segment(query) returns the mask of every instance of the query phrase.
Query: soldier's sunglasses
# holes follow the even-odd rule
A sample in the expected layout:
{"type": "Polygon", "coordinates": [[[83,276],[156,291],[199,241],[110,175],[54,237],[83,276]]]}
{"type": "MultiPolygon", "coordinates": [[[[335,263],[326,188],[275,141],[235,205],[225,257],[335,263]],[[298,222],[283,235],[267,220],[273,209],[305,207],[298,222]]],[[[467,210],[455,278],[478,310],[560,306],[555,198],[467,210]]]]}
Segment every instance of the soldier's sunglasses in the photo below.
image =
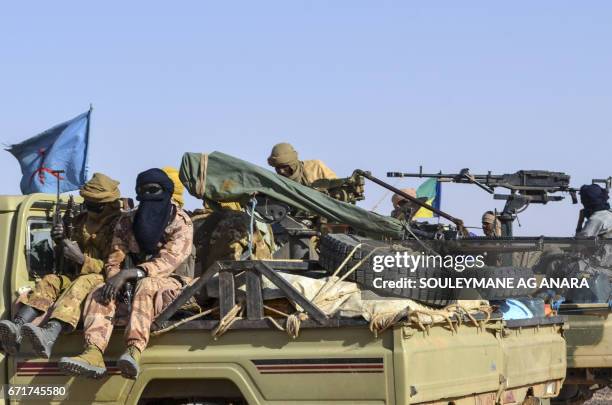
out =
{"type": "Polygon", "coordinates": [[[163,188],[159,184],[155,183],[148,183],[137,187],[136,191],[138,195],[158,195],[162,193],[163,192],[163,188]]]}
{"type": "Polygon", "coordinates": [[[100,203],[89,201],[84,201],[84,205],[87,211],[90,212],[96,213],[100,213],[104,210],[105,206],[105,204],[104,203],[100,203]]]}

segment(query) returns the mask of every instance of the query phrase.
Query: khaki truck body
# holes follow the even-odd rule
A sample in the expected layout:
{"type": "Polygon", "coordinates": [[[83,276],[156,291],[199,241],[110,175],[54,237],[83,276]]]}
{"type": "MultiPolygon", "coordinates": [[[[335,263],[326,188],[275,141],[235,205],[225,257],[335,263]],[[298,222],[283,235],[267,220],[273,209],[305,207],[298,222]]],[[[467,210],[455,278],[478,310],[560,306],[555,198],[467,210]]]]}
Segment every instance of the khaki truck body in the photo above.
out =
{"type": "MultiPolygon", "coordinates": [[[[128,380],[120,376],[114,362],[124,349],[121,328],[116,328],[105,356],[109,375],[97,381],[63,376],[57,366],[59,357],[77,354],[84,347],[81,331],[61,336],[50,360],[32,357],[32,351],[26,344],[18,356],[1,357],[0,375],[5,385],[65,385],[68,394],[62,402],[78,404],[93,403],[160,403],[343,404],[516,404],[557,396],[564,380],[566,367],[566,349],[560,318],[508,321],[480,318],[430,326],[399,324],[375,338],[365,321],[337,319],[322,326],[313,321],[305,321],[297,338],[293,339],[281,331],[245,320],[237,320],[228,332],[215,341],[211,332],[217,321],[197,320],[186,323],[169,332],[153,337],[142,358],[141,372],[137,380],[128,380]]],[[[0,197],[0,267],[3,271],[1,311],[4,318],[11,316],[11,305],[21,288],[33,285],[40,256],[33,253],[36,244],[48,239],[54,200],[50,195],[35,194],[30,196],[0,197]]],[[[49,398],[39,398],[40,403],[52,402],[49,398]]],[[[35,402],[31,397],[23,403],[35,402]]]]}

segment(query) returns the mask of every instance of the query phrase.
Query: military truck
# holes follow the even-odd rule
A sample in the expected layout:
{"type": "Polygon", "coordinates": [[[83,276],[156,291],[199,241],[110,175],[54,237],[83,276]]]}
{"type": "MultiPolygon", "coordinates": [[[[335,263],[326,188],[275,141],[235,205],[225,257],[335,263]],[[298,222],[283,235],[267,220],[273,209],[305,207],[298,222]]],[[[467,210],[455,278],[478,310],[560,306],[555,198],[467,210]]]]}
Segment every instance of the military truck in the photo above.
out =
{"type": "MultiPolygon", "coordinates": [[[[155,403],[258,404],[317,404],[340,403],[370,404],[512,404],[545,402],[558,394],[565,376],[566,361],[562,319],[555,317],[504,322],[499,315],[463,317],[459,314],[440,324],[419,325],[407,320],[399,321],[375,338],[365,320],[321,316],[319,309],[278,277],[279,272],[300,273],[318,267],[314,261],[247,261],[218,263],[204,272],[195,286],[202,286],[205,278],[219,273],[219,313],[186,322],[178,320],[176,302],[155,321],[157,328],[168,332],[153,337],[142,358],[142,370],[136,381],[122,378],[113,362],[124,349],[121,328],[115,329],[106,357],[108,375],[98,381],[63,376],[57,366],[59,357],[78,353],[83,345],[81,330],[61,337],[50,359],[35,358],[26,343],[19,355],[2,357],[0,373],[4,386],[4,402],[27,403],[66,403],[151,404],[155,403]],[[263,312],[260,277],[272,280],[310,316],[302,322],[300,334],[293,339],[273,326],[284,322],[263,312]],[[228,332],[219,337],[219,324],[239,299],[237,288],[241,272],[247,274],[246,315],[225,326],[228,332]],[[55,394],[43,387],[57,387],[55,394]]],[[[36,279],[50,270],[52,244],[50,230],[56,201],[53,195],[34,194],[26,196],[0,196],[0,267],[2,271],[2,316],[8,317],[17,294],[32,286],[36,279]]],[[[178,298],[197,293],[196,287],[178,298]]]]}
{"type": "MultiPolygon", "coordinates": [[[[577,195],[578,189],[570,187],[570,176],[564,173],[539,170],[521,170],[511,174],[472,174],[466,167],[457,173],[424,173],[422,165],[417,173],[388,172],[386,177],[434,178],[438,181],[474,185],[491,194],[495,199],[507,201],[498,216],[501,222],[503,238],[498,238],[497,242],[510,248],[506,251],[514,251],[522,265],[540,267],[536,272],[545,273],[548,266],[537,266],[537,262],[545,250],[556,251],[560,247],[565,251],[580,252],[580,256],[589,260],[589,256],[599,249],[607,249],[604,255],[610,256],[612,241],[608,240],[545,237],[541,236],[516,238],[512,236],[513,223],[519,213],[525,210],[531,204],[547,204],[551,202],[564,200],[564,193],[570,194],[573,205],[578,203],[577,195]],[[497,189],[507,190],[508,194],[496,194],[497,189]]],[[[605,291],[598,297],[593,297],[569,304],[561,304],[557,310],[565,316],[566,326],[567,358],[568,368],[566,381],[561,393],[553,402],[557,404],[580,404],[591,398],[595,391],[612,385],[612,319],[609,315],[612,311],[612,297],[605,291]]],[[[592,184],[600,184],[608,190],[612,187],[612,176],[601,179],[593,179],[592,184]]],[[[572,275],[573,269],[563,262],[555,272],[562,276],[572,275]]],[[[609,270],[604,268],[593,272],[590,276],[598,273],[605,274],[604,283],[610,283],[609,270]]],[[[472,238],[472,245],[481,245],[485,241],[472,238]]],[[[584,218],[579,214],[577,231],[581,228],[584,218]]],[[[511,259],[513,255],[505,255],[511,259]]]]}

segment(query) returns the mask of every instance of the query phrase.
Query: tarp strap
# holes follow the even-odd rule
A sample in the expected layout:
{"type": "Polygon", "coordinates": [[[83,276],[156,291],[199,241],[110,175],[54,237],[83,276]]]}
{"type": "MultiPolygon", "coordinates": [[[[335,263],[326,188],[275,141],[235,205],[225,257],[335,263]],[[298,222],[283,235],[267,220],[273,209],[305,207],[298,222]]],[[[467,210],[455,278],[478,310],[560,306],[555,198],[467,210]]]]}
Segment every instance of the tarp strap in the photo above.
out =
{"type": "Polygon", "coordinates": [[[199,198],[203,197],[205,193],[206,179],[206,175],[208,163],[208,154],[202,154],[201,156],[199,168],[199,178],[196,184],[196,192],[199,198]]]}

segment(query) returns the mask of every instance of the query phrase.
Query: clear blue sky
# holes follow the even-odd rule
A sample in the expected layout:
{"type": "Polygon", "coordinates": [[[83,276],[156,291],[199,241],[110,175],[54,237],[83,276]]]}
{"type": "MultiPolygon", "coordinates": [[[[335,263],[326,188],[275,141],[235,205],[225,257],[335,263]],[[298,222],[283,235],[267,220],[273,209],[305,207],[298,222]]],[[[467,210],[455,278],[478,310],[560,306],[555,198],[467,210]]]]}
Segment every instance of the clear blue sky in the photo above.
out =
{"type": "MultiPolygon", "coordinates": [[[[468,166],[475,172],[506,172],[521,169],[547,169],[571,173],[575,185],[612,174],[610,159],[612,140],[612,3],[601,1],[579,3],[566,1],[524,2],[295,1],[203,2],[75,2],[3,3],[0,13],[0,142],[15,143],[86,110],[90,102],[94,104],[89,172],[101,171],[120,180],[123,193],[132,196],[136,173],[154,166],[178,165],[183,151],[222,151],[264,166],[271,146],[278,141],[292,141],[303,159],[321,158],[340,175],[348,175],[358,167],[382,176],[389,170],[417,171],[419,164],[429,171],[455,171],[468,166]]],[[[520,234],[572,234],[578,207],[566,201],[532,208],[521,216],[520,234]]],[[[470,186],[450,185],[444,189],[443,208],[477,226],[484,209],[501,208],[503,203],[470,186]]],[[[16,159],[2,150],[0,194],[18,194],[20,174],[16,159]]],[[[370,183],[364,207],[371,208],[385,192],[370,183]]],[[[389,212],[388,197],[378,210],[389,212]]],[[[400,186],[417,185],[419,181],[404,181],[400,186]]]]}

